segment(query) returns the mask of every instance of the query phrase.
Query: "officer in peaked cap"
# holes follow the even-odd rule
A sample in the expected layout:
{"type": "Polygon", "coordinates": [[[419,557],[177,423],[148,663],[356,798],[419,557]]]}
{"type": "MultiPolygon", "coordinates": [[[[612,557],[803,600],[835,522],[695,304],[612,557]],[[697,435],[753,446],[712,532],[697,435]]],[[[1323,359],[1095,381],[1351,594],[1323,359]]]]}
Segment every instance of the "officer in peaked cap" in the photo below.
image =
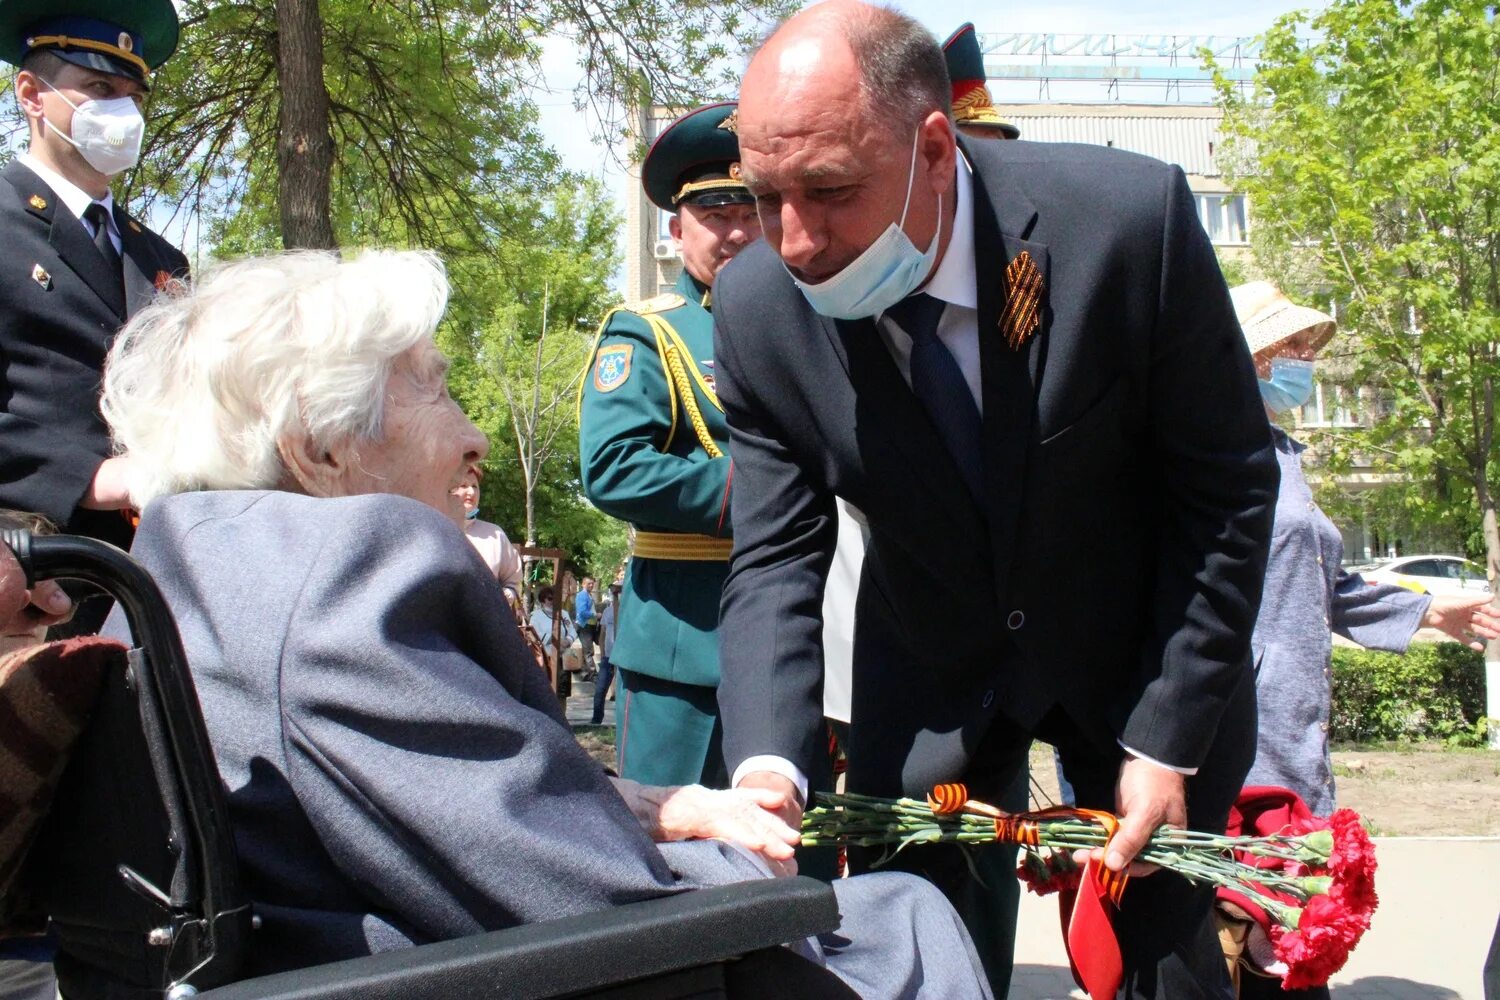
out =
{"type": "Polygon", "coordinates": [[[1021,133],[1017,126],[1002,119],[994,107],[987,85],[982,53],[973,23],[964,23],[942,45],[952,88],[952,103],[954,118],[960,132],[978,138],[1018,139],[1021,133]]]}
{"type": "MultiPolygon", "coordinates": [[[[153,70],[166,61],[178,43],[178,21],[172,0],[0,0],[0,57],[18,66],[13,92],[29,126],[29,146],[0,171],[0,383],[8,389],[0,400],[0,506],[43,513],[67,532],[95,537],[126,547],[134,535],[124,481],[129,459],[111,456],[109,435],[98,409],[99,384],[106,354],[119,328],[161,290],[186,277],[189,264],[183,254],[113,202],[111,179],[136,165],[144,128],[142,108],[153,70]]],[[[107,600],[96,598],[82,602],[72,624],[75,631],[93,631],[109,607],[107,600]]]]}
{"type": "Polygon", "coordinates": [[[655,784],[699,783],[725,788],[716,688],[719,680],[717,629],[720,593],[731,553],[729,432],[714,387],[711,286],[720,268],[761,234],[754,202],[740,178],[735,102],[697,107],[672,122],[653,143],[642,165],[643,187],[652,204],[671,214],[670,231],[684,267],[672,291],[613,310],[604,320],[580,392],[580,459],[584,492],[599,509],[634,525],[635,541],[619,604],[615,643],[609,655],[620,679],[617,709],[619,771],[624,777],[655,784]]]}

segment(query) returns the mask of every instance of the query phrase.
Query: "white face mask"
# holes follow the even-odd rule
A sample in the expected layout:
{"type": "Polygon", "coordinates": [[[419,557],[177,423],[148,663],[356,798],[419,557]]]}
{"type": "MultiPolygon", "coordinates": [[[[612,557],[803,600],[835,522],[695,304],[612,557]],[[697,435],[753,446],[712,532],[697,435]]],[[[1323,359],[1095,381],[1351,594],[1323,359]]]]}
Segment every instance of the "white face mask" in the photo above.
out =
{"type": "Polygon", "coordinates": [[[795,283],[814,310],[822,315],[839,319],[857,319],[875,316],[906,297],[926,280],[936,258],[941,232],[942,200],[939,192],[937,210],[938,227],[926,251],[919,251],[903,231],[914,184],[914,172],[920,129],[914,138],[906,198],[900,220],[892,223],[867,249],[835,275],[816,284],[806,284],[793,277],[795,283]]]}
{"type": "Polygon", "coordinates": [[[138,163],[144,134],[144,117],[132,97],[122,97],[102,101],[90,100],[76,106],[54,86],[48,83],[49,88],[74,110],[71,136],[53,127],[53,132],[75,147],[90,166],[107,176],[113,176],[133,167],[138,163]]]}

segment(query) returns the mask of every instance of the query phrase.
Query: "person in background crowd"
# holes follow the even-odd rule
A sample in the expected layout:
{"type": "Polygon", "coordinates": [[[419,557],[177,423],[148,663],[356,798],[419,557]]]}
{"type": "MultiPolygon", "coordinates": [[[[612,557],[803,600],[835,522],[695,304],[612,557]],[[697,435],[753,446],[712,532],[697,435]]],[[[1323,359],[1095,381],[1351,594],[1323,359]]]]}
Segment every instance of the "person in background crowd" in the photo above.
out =
{"type": "Polygon", "coordinates": [[[622,586],[617,582],[610,585],[608,597],[600,617],[600,634],[598,670],[593,697],[591,724],[602,725],[605,702],[614,679],[614,668],[610,657],[615,641],[622,586]]]}
{"type": "Polygon", "coordinates": [[[513,601],[521,590],[522,562],[520,555],[500,526],[479,519],[480,482],[481,469],[474,465],[454,492],[463,504],[465,515],[465,535],[478,552],[507,595],[508,600],[513,601]]]}
{"type": "MultiPolygon", "coordinates": [[[[823,753],[820,597],[835,544],[837,496],[865,512],[870,534],[858,604],[848,788],[861,794],[923,796],[938,782],[963,781],[975,798],[995,802],[1014,781],[1034,737],[1058,746],[1082,806],[1117,812],[1121,827],[1096,860],[1121,873],[1162,823],[1222,830],[1255,750],[1251,648],[1278,472],[1251,365],[1216,259],[1181,169],[1119,150],[1079,145],[975,141],[953,133],[950,83],[939,44],[909,16],[852,0],[828,0],[792,16],[751,58],[739,90],[740,173],[757,202],[764,237],[725,267],[714,288],[717,385],[732,433],[734,550],[720,615],[724,750],[736,784],[782,790],[798,819],[808,771],[823,753]],[[1141,584],[1084,607],[1059,566],[1102,563],[1141,584]],[[955,626],[931,642],[935,607],[955,626]]],[[[1116,920],[1129,992],[1164,997],[1221,996],[1229,983],[1211,915],[1213,894],[1169,872],[1132,878],[1116,920]]],[[[899,853],[891,864],[922,871],[951,894],[993,971],[1005,941],[989,934],[991,899],[958,850],[932,845],[899,853]]],[[[876,859],[851,849],[854,871],[876,859]]]]}
{"type": "MultiPolygon", "coordinates": [[[[144,513],[132,553],[157,581],[178,625],[226,797],[244,883],[259,920],[246,974],[268,973],[593,911],[694,887],[766,877],[789,863],[796,833],[774,816],[775,793],[652,786],[610,777],[576,742],[547,679],[533,667],[516,630],[475,627],[502,613],[503,595],[462,536],[463,506],[451,493],[489,446],[444,388],[447,366],[433,339],[449,288],[440,263],[428,254],[367,251],[347,261],[332,253],[303,253],[229,263],[205,278],[189,296],[147,309],[126,328],[109,357],[102,405],[115,435],[135,458],[130,491],[144,513]]],[[[794,943],[816,979],[837,975],[863,996],[982,997],[978,964],[954,912],[930,887],[898,874],[835,885],[842,923],[837,936],[794,943]]],[[[118,610],[105,632],[129,634],[118,610]]]]}
{"type": "Polygon", "coordinates": [[[598,634],[599,614],[594,595],[596,581],[591,577],[585,577],[575,598],[574,618],[581,647],[583,665],[582,679],[588,681],[596,677],[596,666],[594,648],[598,634]]]}
{"type": "Polygon", "coordinates": [[[557,606],[557,592],[555,587],[549,584],[539,588],[537,592],[537,604],[530,617],[530,625],[542,641],[544,650],[555,672],[562,668],[561,654],[569,648],[576,637],[575,627],[567,612],[557,606]]]}
{"type": "Polygon", "coordinates": [[[740,178],[735,103],[725,102],[689,110],[660,133],[642,163],[642,185],[652,204],[672,214],[671,233],[684,264],[674,291],[616,310],[606,317],[580,392],[580,457],[584,492],[596,508],[635,525],[635,538],[611,660],[618,673],[619,767],[621,775],[654,783],[700,782],[717,788],[726,785],[716,689],[720,679],[717,640],[719,597],[727,569],[732,533],[728,510],[731,482],[728,432],[716,392],[711,285],[722,267],[760,234],[753,201],[740,178]]]}
{"type": "MultiPolygon", "coordinates": [[[[0,58],[18,65],[13,91],[29,131],[29,145],[0,171],[0,261],[0,466],[0,505],[43,513],[62,530],[128,547],[133,530],[124,483],[127,457],[112,455],[108,433],[98,411],[99,381],[105,355],[120,326],[165,289],[188,277],[188,262],[182,253],[113,202],[111,181],[137,164],[144,127],[142,108],[152,74],[176,49],[180,24],[172,0],[0,0],[0,58]]],[[[78,584],[79,607],[62,634],[96,632],[111,603],[96,591],[78,584]]]]}
{"type": "MultiPolygon", "coordinates": [[[[1298,794],[1316,816],[1328,816],[1336,807],[1329,737],[1332,686],[1330,630],[1365,647],[1404,653],[1417,629],[1425,624],[1481,649],[1478,640],[1500,637],[1500,616],[1489,606],[1490,594],[1441,596],[1420,594],[1394,584],[1373,584],[1343,569],[1342,534],[1317,505],[1301,468],[1304,447],[1276,424],[1307,402],[1314,388],[1315,357],[1336,333],[1336,322],[1326,314],[1294,304],[1272,284],[1258,280],[1231,290],[1235,310],[1254,360],[1281,474],[1262,600],[1252,639],[1258,716],[1256,757],[1244,785],[1285,787],[1298,794]]],[[[1240,977],[1240,997],[1328,997],[1327,987],[1286,992],[1278,978],[1251,974],[1240,977]]],[[[1243,959],[1253,969],[1264,969],[1274,958],[1269,938],[1247,919],[1234,939],[1246,950],[1243,959]]]]}

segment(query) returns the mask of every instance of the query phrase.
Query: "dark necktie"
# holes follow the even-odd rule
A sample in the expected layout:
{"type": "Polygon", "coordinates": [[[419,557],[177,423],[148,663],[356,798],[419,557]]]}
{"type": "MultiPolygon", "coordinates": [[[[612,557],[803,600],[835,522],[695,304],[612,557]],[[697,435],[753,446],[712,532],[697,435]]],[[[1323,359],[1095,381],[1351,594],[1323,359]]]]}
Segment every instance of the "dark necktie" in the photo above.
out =
{"type": "Polygon", "coordinates": [[[107,209],[101,204],[93,201],[85,210],[83,218],[94,228],[93,241],[109,269],[123,287],[122,261],[111,240],[107,209]]]}
{"type": "Polygon", "coordinates": [[[958,363],[936,334],[946,303],[925,293],[917,293],[895,304],[884,315],[892,320],[911,337],[910,372],[911,388],[936,426],[973,497],[979,502],[983,500],[982,447],[982,418],[958,363]]]}

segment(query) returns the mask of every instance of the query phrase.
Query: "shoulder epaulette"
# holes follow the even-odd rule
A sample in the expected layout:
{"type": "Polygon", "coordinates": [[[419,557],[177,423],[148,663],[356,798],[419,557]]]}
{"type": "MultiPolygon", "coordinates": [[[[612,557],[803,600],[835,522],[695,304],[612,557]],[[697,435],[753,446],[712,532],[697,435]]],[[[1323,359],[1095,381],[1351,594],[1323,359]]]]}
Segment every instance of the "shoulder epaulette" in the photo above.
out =
{"type": "Polygon", "coordinates": [[[674,292],[666,292],[640,301],[626,304],[620,307],[622,310],[631,312],[641,315],[647,315],[665,312],[678,308],[686,304],[684,297],[674,292]]]}

